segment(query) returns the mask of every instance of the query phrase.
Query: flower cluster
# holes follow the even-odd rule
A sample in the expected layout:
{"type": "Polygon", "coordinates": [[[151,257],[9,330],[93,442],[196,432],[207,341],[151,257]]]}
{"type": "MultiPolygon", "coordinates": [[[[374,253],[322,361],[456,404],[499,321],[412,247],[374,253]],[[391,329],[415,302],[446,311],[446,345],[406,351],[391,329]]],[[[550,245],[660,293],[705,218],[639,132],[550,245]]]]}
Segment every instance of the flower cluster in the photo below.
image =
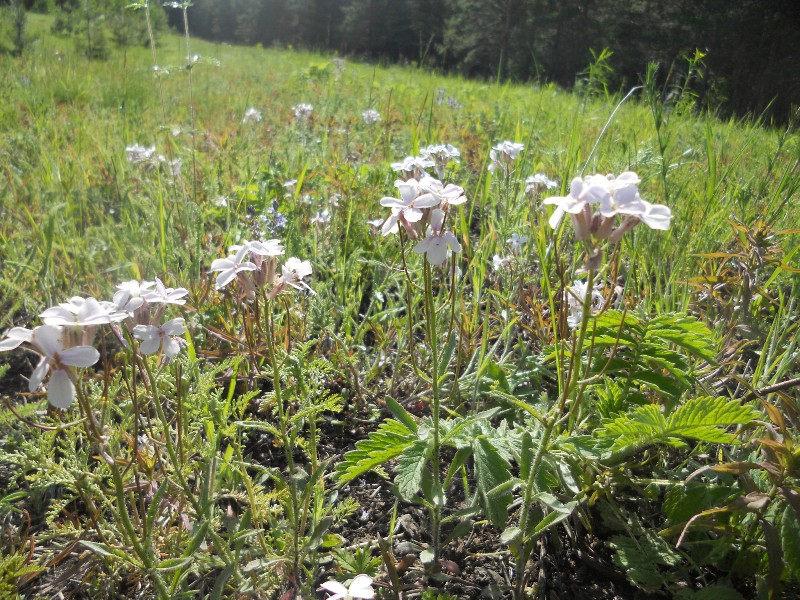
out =
{"type": "Polygon", "coordinates": [[[138,144],[134,144],[126,147],[126,156],[129,163],[143,167],[150,170],[156,169],[162,166],[165,168],[167,176],[172,179],[176,178],[180,175],[182,167],[182,159],[178,158],[171,160],[162,154],[156,154],[155,150],[155,146],[147,147],[138,144]]]}
{"type": "Polygon", "coordinates": [[[240,288],[248,298],[253,299],[257,290],[266,290],[267,298],[273,298],[290,287],[315,296],[315,292],[303,280],[313,273],[310,263],[294,257],[287,259],[282,266],[279,275],[277,268],[277,257],[284,254],[284,247],[278,239],[264,241],[245,241],[229,248],[230,256],[212,261],[210,272],[218,272],[216,279],[216,289],[221,290],[236,279],[240,288]]]}
{"type": "MultiPolygon", "coordinates": [[[[564,293],[564,296],[570,312],[567,318],[567,323],[570,328],[575,329],[580,326],[587,294],[587,283],[582,281],[575,281],[572,286],[567,287],[564,293]]],[[[590,307],[593,312],[602,308],[605,302],[604,297],[597,288],[591,289],[590,307]]]]}
{"type": "Polygon", "coordinates": [[[569,195],[562,197],[549,197],[542,203],[557,206],[549,221],[553,229],[557,228],[565,214],[570,214],[574,227],[577,240],[588,240],[592,238],[599,240],[609,239],[612,243],[618,242],[624,234],[638,223],[643,222],[652,229],[665,230],[669,228],[672,215],[668,206],[651,204],[640,197],[638,187],[640,180],[636,173],[628,171],[621,174],[617,177],[613,175],[592,175],[584,178],[576,177],[571,183],[569,195]],[[625,217],[621,224],[615,227],[617,214],[625,217]]]}
{"type": "Polygon", "coordinates": [[[363,120],[366,125],[371,125],[380,121],[381,117],[380,113],[374,109],[368,109],[362,112],[362,116],[363,120]]]}
{"type": "Polygon", "coordinates": [[[188,291],[183,288],[167,288],[159,279],[148,282],[128,281],[120,284],[111,302],[77,296],[43,311],[39,316],[43,324],[30,329],[19,327],[12,328],[0,342],[0,351],[13,350],[23,345],[41,357],[29,380],[29,390],[34,393],[42,386],[46,377],[50,374],[47,390],[48,402],[56,408],[67,409],[72,403],[76,393],[75,385],[77,381],[73,368],[87,368],[99,361],[100,354],[93,346],[98,326],[108,325],[125,345],[127,344],[120,328],[126,328],[129,335],[140,341],[139,351],[146,355],[161,351],[165,363],[179,353],[181,341],[172,336],[182,336],[186,329],[184,319],[177,318],[161,323],[167,305],[183,305],[188,291]]]}
{"type": "Polygon", "coordinates": [[[420,151],[422,156],[433,162],[439,179],[443,179],[446,166],[451,162],[460,163],[460,154],[459,150],[450,144],[442,145],[430,145],[420,151]]]}
{"type": "Polygon", "coordinates": [[[258,123],[262,121],[263,117],[262,112],[255,108],[251,107],[247,109],[242,120],[242,124],[258,123]]]}
{"type": "Polygon", "coordinates": [[[526,184],[525,193],[531,196],[535,196],[545,190],[550,190],[558,187],[558,182],[550,179],[547,175],[541,173],[537,173],[526,178],[525,182],[526,184]]]}
{"type": "Polygon", "coordinates": [[[444,185],[441,181],[429,176],[424,176],[419,180],[410,178],[405,181],[397,180],[395,184],[399,191],[399,198],[385,197],[380,200],[381,205],[391,209],[393,213],[383,222],[382,231],[384,236],[398,232],[401,225],[411,240],[419,240],[413,250],[419,254],[425,254],[431,264],[440,265],[446,260],[449,251],[460,252],[461,246],[454,234],[446,228],[447,213],[450,206],[463,204],[467,201],[463,188],[453,184],[444,185]]]}
{"type": "Polygon", "coordinates": [[[299,103],[291,107],[294,113],[295,119],[302,122],[308,120],[312,116],[313,110],[313,106],[309,104],[305,103],[299,103]]]}
{"type": "Polygon", "coordinates": [[[488,167],[489,172],[493,172],[498,169],[506,173],[517,156],[525,148],[524,144],[513,142],[507,140],[491,148],[490,155],[491,162],[488,167]]]}

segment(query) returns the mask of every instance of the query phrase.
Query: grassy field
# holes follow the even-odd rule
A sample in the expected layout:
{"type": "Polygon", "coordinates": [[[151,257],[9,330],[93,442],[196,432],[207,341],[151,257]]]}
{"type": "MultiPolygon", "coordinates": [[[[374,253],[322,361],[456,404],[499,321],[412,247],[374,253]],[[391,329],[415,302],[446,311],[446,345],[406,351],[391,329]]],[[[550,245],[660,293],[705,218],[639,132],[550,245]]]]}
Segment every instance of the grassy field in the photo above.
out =
{"type": "Polygon", "coordinates": [[[120,282],[161,280],[168,287],[185,289],[184,304],[163,304],[137,327],[157,326],[165,313],[185,321],[176,358],[163,345],[153,357],[132,320],[102,327],[93,340],[101,362],[79,372],[34,344],[54,373],[68,373],[78,394],[66,413],[47,406],[47,395],[26,385],[38,358],[9,343],[1,357],[0,472],[0,591],[11,596],[52,597],[59,590],[76,597],[323,597],[319,583],[369,574],[380,597],[588,597],[773,598],[796,591],[800,568],[800,487],[797,480],[797,273],[800,140],[795,131],[695,113],[687,81],[648,82],[624,100],[590,80],[578,95],[547,86],[468,81],[404,67],[380,67],[284,49],[240,48],[163,34],[156,48],[115,48],[107,61],[87,61],[70,40],[49,35],[49,17],[30,15],[35,41],[22,57],[0,56],[0,331],[42,325],[41,312],[75,296],[111,300],[120,282]],[[440,266],[414,252],[413,227],[382,237],[381,224],[392,212],[379,201],[399,195],[391,165],[434,144],[453,144],[461,155],[439,178],[462,188],[468,202],[439,205],[461,250],[440,266]],[[667,231],[638,225],[614,244],[600,234],[577,241],[569,217],[553,231],[545,198],[568,196],[573,177],[635,171],[641,199],[672,209],[667,231]],[[287,256],[309,261],[314,274],[292,295],[281,293],[296,271],[255,290],[243,288],[248,271],[216,291],[217,262],[232,244],[280,238],[287,256]],[[592,560],[621,575],[601,594],[567,586],[568,557],[592,547],[592,560]],[[492,148],[507,139],[525,149],[490,172],[492,148]],[[478,578],[477,556],[511,565],[496,582],[478,578]],[[558,183],[554,189],[526,191],[526,178],[540,172],[558,183]],[[358,520],[381,497],[389,521],[358,520]],[[393,525],[411,520],[419,530],[403,542],[393,525]],[[580,297],[575,280],[602,289],[580,297]]]}

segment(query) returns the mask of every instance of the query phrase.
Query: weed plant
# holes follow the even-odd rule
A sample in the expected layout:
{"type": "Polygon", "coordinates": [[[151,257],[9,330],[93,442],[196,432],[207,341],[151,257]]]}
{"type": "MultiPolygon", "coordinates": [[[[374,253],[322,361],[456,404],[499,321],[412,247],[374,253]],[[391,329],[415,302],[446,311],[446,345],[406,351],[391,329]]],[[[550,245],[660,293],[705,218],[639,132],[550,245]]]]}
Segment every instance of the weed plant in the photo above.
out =
{"type": "MultiPolygon", "coordinates": [[[[641,85],[623,97],[604,85],[607,56],[598,54],[579,96],[548,86],[496,85],[279,49],[239,48],[170,36],[150,48],[111,49],[105,61],[91,61],[66,39],[49,35],[49,18],[29,16],[34,42],[21,57],[0,56],[0,150],[4,180],[0,193],[1,434],[0,487],[0,591],[35,596],[62,592],[114,597],[385,598],[465,596],[455,547],[490,527],[500,542],[483,550],[504,564],[503,581],[476,592],[520,599],[554,590],[548,556],[570,546],[587,559],[623,571],[631,589],[680,597],[770,598],[797,588],[800,571],[800,487],[798,483],[797,209],[800,151],[794,123],[780,131],[756,121],[724,121],[696,112],[686,79],[657,87],[654,64],[641,85]],[[354,539],[357,517],[370,500],[348,495],[366,477],[377,493],[395,498],[395,511],[372,540],[354,539]],[[409,517],[425,525],[408,557],[396,555],[395,524],[409,517]],[[592,555],[590,536],[605,550],[592,555]]],[[[687,77],[697,77],[701,54],[688,58],[687,77]]],[[[147,24],[151,6],[136,6],[147,24]]]]}

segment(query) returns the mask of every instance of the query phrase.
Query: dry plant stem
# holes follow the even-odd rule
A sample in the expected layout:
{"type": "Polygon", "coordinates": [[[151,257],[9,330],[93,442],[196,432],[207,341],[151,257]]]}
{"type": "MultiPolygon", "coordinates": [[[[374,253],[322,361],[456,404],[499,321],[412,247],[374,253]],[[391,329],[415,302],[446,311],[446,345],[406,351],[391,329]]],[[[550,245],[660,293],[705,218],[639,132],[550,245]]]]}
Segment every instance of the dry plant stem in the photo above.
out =
{"type": "Polygon", "coordinates": [[[439,363],[436,334],[436,317],[432,286],[431,266],[426,255],[424,265],[425,307],[428,343],[431,355],[432,374],[431,372],[432,400],[431,409],[433,426],[432,431],[433,438],[431,462],[433,481],[432,486],[434,497],[429,499],[432,505],[431,510],[432,541],[434,564],[438,564],[440,556],[440,545],[441,515],[443,500],[440,467],[440,396],[438,371],[439,363]]]}
{"type": "Polygon", "coordinates": [[[523,505],[520,521],[521,535],[520,550],[516,558],[515,570],[516,578],[513,597],[517,600],[524,599],[525,568],[529,558],[533,551],[538,538],[526,539],[527,532],[531,527],[531,520],[536,477],[545,453],[549,446],[550,440],[570,398],[574,404],[578,404],[578,396],[571,393],[578,388],[580,369],[580,359],[591,313],[591,290],[594,283],[594,271],[590,269],[587,275],[586,289],[580,326],[572,355],[566,384],[563,388],[559,402],[545,417],[546,424],[525,484],[523,495],[523,505]]]}

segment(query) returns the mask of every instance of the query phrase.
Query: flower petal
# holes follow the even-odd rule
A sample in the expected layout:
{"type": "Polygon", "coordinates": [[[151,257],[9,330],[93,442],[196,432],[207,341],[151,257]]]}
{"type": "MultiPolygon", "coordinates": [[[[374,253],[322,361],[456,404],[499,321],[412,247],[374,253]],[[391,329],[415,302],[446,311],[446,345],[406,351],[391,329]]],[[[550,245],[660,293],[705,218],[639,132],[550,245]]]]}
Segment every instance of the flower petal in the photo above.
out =
{"type": "Polygon", "coordinates": [[[59,353],[60,362],[65,365],[76,367],[89,367],[95,364],[100,358],[99,352],[93,347],[88,345],[82,345],[68,348],[63,350],[59,353]]]}
{"type": "Polygon", "coordinates": [[[63,369],[58,369],[52,375],[47,386],[48,398],[48,402],[53,406],[60,409],[67,409],[72,404],[75,394],[75,388],[67,372],[63,369]]]}

